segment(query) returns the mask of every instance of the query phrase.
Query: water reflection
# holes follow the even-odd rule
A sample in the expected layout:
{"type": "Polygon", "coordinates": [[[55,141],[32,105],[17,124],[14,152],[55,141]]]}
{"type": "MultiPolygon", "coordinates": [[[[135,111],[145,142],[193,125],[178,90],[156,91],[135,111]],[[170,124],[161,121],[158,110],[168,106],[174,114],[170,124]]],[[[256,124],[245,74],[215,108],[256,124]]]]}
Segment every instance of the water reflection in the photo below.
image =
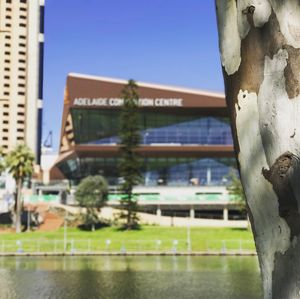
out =
{"type": "Polygon", "coordinates": [[[115,299],[167,299],[171,298],[190,299],[198,298],[205,299],[221,298],[240,299],[256,299],[262,297],[258,265],[256,258],[250,257],[182,257],[176,256],[164,257],[160,256],[148,257],[123,257],[18,257],[14,258],[8,257],[0,257],[0,298],[22,299],[45,298],[79,299],[84,298],[115,299]]]}

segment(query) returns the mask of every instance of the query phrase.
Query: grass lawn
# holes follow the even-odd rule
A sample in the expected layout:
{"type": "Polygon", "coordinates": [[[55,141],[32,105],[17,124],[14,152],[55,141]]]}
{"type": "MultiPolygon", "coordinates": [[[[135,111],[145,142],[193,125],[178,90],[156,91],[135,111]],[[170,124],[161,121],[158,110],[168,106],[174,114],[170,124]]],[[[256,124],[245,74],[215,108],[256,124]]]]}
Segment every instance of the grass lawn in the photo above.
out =
{"type": "MultiPolygon", "coordinates": [[[[121,231],[113,227],[107,227],[99,229],[94,232],[82,231],[76,228],[67,228],[67,251],[133,251],[169,251],[176,250],[185,252],[188,248],[187,244],[188,234],[187,228],[178,227],[144,226],[139,230],[125,231],[121,231]]],[[[254,250],[255,248],[251,231],[241,229],[219,228],[200,228],[192,227],[190,229],[191,251],[222,250],[228,250],[232,249],[237,250],[254,250]]],[[[52,232],[25,232],[20,234],[10,233],[0,233],[0,252],[14,252],[20,250],[27,252],[42,251],[52,252],[55,251],[59,252],[63,251],[64,245],[64,229],[63,228],[52,232]]]]}

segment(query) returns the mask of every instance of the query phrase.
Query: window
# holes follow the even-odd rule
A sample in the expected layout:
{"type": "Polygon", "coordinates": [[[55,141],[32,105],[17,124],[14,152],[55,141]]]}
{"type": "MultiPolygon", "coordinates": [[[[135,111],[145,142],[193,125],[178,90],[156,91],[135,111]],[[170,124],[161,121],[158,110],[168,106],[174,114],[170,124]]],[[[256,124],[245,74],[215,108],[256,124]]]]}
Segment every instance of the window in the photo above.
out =
{"type": "Polygon", "coordinates": [[[4,106],[3,104],[4,108],[9,108],[9,104],[4,104],[4,106]]]}
{"type": "Polygon", "coordinates": [[[17,136],[17,140],[24,140],[24,137],[22,136],[17,136]]]}
{"type": "Polygon", "coordinates": [[[25,84],[18,84],[18,87],[25,87],[25,84]]]}
{"type": "Polygon", "coordinates": [[[24,23],[20,23],[19,26],[22,27],[26,27],[26,24],[24,23]]]}
{"type": "Polygon", "coordinates": [[[7,27],[11,27],[11,24],[7,23],[4,25],[7,27]]]}
{"type": "Polygon", "coordinates": [[[22,35],[20,35],[19,38],[22,39],[26,39],[26,36],[22,35]]]}
{"type": "Polygon", "coordinates": [[[20,11],[25,11],[26,13],[27,9],[24,7],[20,7],[20,11]]]}
{"type": "Polygon", "coordinates": [[[26,47],[26,44],[23,43],[19,43],[19,46],[22,47],[26,47]]]}
{"type": "Polygon", "coordinates": [[[27,1],[28,0],[20,0],[21,3],[25,3],[26,5],[27,1]]]}
{"type": "Polygon", "coordinates": [[[18,78],[21,79],[25,79],[25,76],[19,75],[18,78]]]}
{"type": "Polygon", "coordinates": [[[9,113],[7,112],[3,112],[3,116],[9,116],[9,113]]]}
{"type": "Polygon", "coordinates": [[[10,44],[6,43],[5,46],[6,47],[10,47],[10,44]]]}
{"type": "Polygon", "coordinates": [[[11,76],[4,76],[4,79],[8,79],[9,81],[10,77],[11,76]]]}
{"type": "Polygon", "coordinates": [[[4,119],[3,124],[8,124],[8,122],[9,121],[5,120],[4,119]]]}
{"type": "Polygon", "coordinates": [[[21,108],[25,108],[25,105],[23,104],[18,104],[17,106],[21,108]]]}
{"type": "Polygon", "coordinates": [[[6,3],[11,3],[11,0],[6,0],[6,3]]]}
{"type": "Polygon", "coordinates": [[[23,113],[25,112],[18,112],[17,115],[22,116],[26,115],[23,113]]]}
{"type": "Polygon", "coordinates": [[[7,19],[11,19],[11,16],[8,15],[7,14],[5,18],[7,19]]]}
{"type": "Polygon", "coordinates": [[[9,39],[10,41],[11,37],[12,36],[7,35],[5,35],[5,39],[9,39]]]}
{"type": "Polygon", "coordinates": [[[24,124],[24,121],[22,120],[18,120],[17,123],[20,124],[24,124]]]}
{"type": "Polygon", "coordinates": [[[26,20],[27,17],[24,15],[20,15],[20,19],[22,19],[26,20]]]}
{"type": "Polygon", "coordinates": [[[25,63],[26,61],[22,59],[17,60],[21,63],[25,63]]]}
{"type": "Polygon", "coordinates": [[[10,71],[10,68],[4,68],[4,71],[10,71]]]}
{"type": "Polygon", "coordinates": [[[7,51],[3,54],[7,55],[10,55],[10,52],[7,51]]]}
{"type": "Polygon", "coordinates": [[[21,68],[18,68],[19,71],[25,71],[25,68],[19,67],[21,68]]]}
{"type": "Polygon", "coordinates": [[[6,60],[8,59],[4,60],[5,63],[10,63],[10,60],[6,60]]]}
{"type": "Polygon", "coordinates": [[[8,8],[7,6],[6,11],[11,12],[11,8],[9,6],[8,8]]]}
{"type": "Polygon", "coordinates": [[[23,51],[19,51],[19,54],[21,55],[25,55],[27,54],[23,51]]]}
{"type": "Polygon", "coordinates": [[[4,129],[1,131],[5,132],[8,132],[8,129],[4,129]]]}
{"type": "MultiPolygon", "coordinates": [[[[11,86],[8,84],[4,84],[4,88],[5,87],[9,88],[11,86]]],[[[4,106],[5,108],[5,105],[4,106]]]]}
{"type": "Polygon", "coordinates": [[[25,95],[25,92],[18,92],[18,95],[25,95]]]}
{"type": "MultiPolygon", "coordinates": [[[[3,137],[2,139],[7,141],[8,139],[8,137],[3,137]]],[[[5,146],[4,145],[4,147],[5,147],[5,146]]]]}
{"type": "Polygon", "coordinates": [[[9,92],[4,92],[5,97],[6,96],[9,96],[9,92]]]}

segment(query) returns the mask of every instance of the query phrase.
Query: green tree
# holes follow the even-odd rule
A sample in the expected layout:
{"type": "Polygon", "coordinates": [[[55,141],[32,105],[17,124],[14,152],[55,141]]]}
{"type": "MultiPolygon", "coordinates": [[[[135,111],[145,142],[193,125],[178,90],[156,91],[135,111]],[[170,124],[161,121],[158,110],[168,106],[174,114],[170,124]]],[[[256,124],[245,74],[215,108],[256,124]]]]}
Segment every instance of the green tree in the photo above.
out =
{"type": "Polygon", "coordinates": [[[5,155],[3,150],[4,149],[0,147],[0,174],[1,176],[2,172],[4,172],[6,168],[5,161],[5,155]]]}
{"type": "Polygon", "coordinates": [[[246,204],[246,199],[243,188],[241,182],[241,181],[236,171],[233,170],[229,173],[228,178],[229,184],[227,185],[227,189],[232,198],[237,204],[241,213],[245,214],[247,213],[246,204]]]}
{"type": "Polygon", "coordinates": [[[95,228],[95,224],[99,222],[98,213],[101,207],[103,207],[108,197],[108,185],[105,179],[101,176],[97,175],[98,176],[89,176],[83,179],[78,186],[75,194],[75,198],[79,205],[86,208],[86,214],[84,214],[84,223],[87,227],[91,227],[94,232],[95,228]]]}
{"type": "Polygon", "coordinates": [[[17,233],[21,233],[21,216],[22,202],[21,195],[23,184],[25,179],[30,178],[33,172],[34,159],[34,155],[29,148],[25,145],[18,145],[13,151],[9,152],[7,156],[5,156],[5,166],[10,174],[12,175],[16,182],[16,186],[15,209],[15,228],[17,233]]]}
{"type": "Polygon", "coordinates": [[[124,101],[121,114],[119,135],[120,139],[120,148],[121,156],[119,166],[119,173],[123,180],[121,188],[123,195],[121,202],[123,210],[120,217],[126,219],[125,228],[128,229],[132,229],[138,227],[137,206],[137,201],[135,196],[132,191],[134,186],[140,183],[141,179],[141,174],[140,170],[141,164],[139,156],[136,151],[140,143],[141,136],[140,138],[138,107],[138,87],[134,80],[129,80],[127,85],[124,88],[122,92],[122,97],[124,101]]]}

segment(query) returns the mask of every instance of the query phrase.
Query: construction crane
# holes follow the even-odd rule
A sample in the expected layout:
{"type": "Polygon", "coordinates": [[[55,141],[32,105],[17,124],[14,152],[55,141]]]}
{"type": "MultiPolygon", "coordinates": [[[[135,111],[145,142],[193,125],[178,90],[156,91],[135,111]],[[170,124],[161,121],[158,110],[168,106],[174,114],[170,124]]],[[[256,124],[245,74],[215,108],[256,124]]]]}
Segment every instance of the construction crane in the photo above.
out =
{"type": "Polygon", "coordinates": [[[53,135],[52,130],[50,130],[46,138],[43,143],[43,147],[46,148],[50,148],[48,149],[52,148],[53,144],[53,135]]]}

